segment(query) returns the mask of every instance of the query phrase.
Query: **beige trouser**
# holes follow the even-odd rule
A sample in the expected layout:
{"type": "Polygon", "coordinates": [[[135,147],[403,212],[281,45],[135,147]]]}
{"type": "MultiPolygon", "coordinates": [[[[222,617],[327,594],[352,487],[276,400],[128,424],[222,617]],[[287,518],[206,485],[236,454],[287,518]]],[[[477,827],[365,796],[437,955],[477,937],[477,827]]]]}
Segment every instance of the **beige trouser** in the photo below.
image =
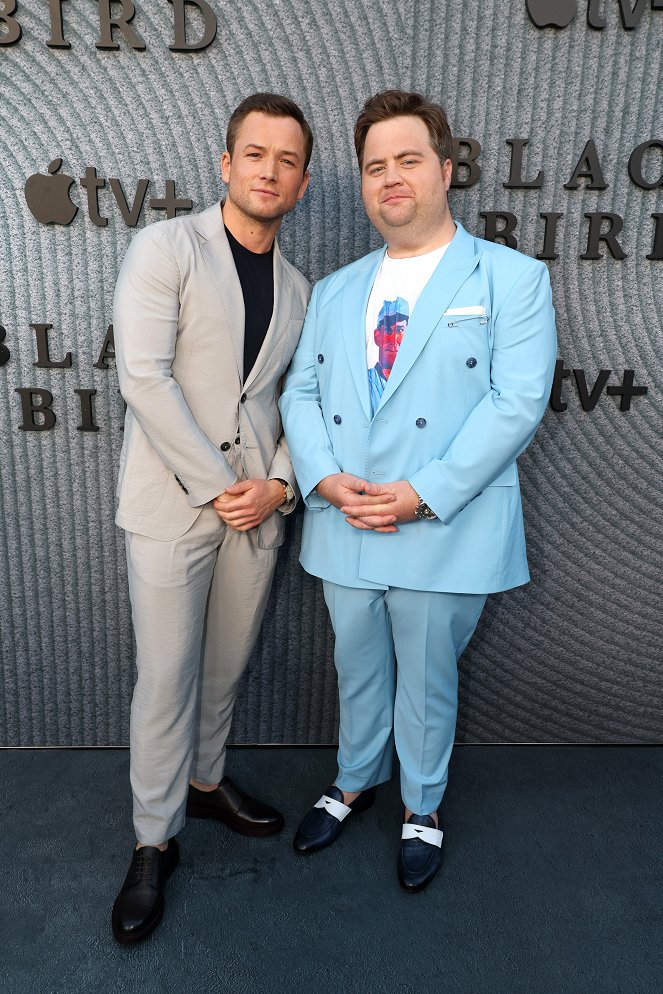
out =
{"type": "Polygon", "coordinates": [[[131,709],[131,782],[134,800],[134,823],[138,841],[154,846],[174,836],[184,825],[188,783],[191,777],[206,783],[217,783],[224,774],[225,749],[237,687],[260,629],[274,571],[277,549],[258,550],[248,535],[225,526],[211,505],[206,505],[188,532],[174,541],[163,542],[134,533],[125,533],[132,615],[137,647],[137,677],[131,709]]]}

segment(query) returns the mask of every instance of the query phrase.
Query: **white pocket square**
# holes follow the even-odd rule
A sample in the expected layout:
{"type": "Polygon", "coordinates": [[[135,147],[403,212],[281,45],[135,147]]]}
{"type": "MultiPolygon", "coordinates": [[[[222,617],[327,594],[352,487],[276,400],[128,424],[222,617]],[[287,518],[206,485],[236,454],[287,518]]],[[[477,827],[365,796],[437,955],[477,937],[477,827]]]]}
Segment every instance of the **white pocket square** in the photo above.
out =
{"type": "Polygon", "coordinates": [[[481,305],[473,305],[464,307],[450,308],[444,312],[443,316],[461,316],[476,315],[485,316],[486,312],[485,306],[481,305]]]}

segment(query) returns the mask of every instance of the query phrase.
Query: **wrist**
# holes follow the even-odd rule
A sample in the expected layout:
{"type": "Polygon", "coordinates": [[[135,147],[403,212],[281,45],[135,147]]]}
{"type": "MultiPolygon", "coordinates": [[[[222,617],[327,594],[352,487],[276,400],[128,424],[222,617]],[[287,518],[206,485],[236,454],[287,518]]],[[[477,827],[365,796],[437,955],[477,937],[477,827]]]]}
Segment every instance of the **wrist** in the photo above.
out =
{"type": "Polygon", "coordinates": [[[280,507],[284,504],[290,503],[294,498],[295,495],[292,487],[286,480],[279,478],[271,478],[269,482],[275,485],[275,501],[277,499],[276,508],[280,507]]]}
{"type": "Polygon", "coordinates": [[[417,520],[428,521],[437,520],[437,515],[417,492],[414,491],[417,501],[414,511],[414,515],[417,520]]]}

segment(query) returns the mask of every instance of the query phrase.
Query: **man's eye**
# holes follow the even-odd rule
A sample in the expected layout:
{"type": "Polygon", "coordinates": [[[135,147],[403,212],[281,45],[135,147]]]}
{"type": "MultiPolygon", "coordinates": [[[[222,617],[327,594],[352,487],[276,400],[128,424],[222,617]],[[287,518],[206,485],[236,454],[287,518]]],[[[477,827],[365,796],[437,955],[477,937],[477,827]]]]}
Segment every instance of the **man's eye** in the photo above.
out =
{"type": "Polygon", "coordinates": [[[295,164],[292,160],[286,159],[282,159],[282,162],[287,165],[293,167],[295,164]]]}
{"type": "Polygon", "coordinates": [[[412,159],[407,159],[402,161],[402,164],[406,166],[410,166],[415,165],[417,164],[418,160],[412,159]]]}
{"type": "Polygon", "coordinates": [[[383,166],[374,166],[369,169],[369,175],[373,176],[377,175],[383,170],[383,166]]]}

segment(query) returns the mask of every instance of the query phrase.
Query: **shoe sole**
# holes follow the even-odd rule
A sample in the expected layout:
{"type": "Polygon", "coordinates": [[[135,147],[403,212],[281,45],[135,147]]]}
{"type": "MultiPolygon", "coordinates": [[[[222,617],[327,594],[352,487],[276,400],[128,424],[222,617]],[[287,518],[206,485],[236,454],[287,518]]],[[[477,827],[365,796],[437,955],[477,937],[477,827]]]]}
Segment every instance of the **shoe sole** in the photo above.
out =
{"type": "Polygon", "coordinates": [[[207,809],[193,805],[186,808],[186,816],[192,818],[212,820],[220,822],[239,834],[249,837],[266,837],[280,833],[284,827],[284,822],[275,826],[268,825],[262,826],[240,827],[236,824],[215,812],[211,812],[207,809]]]}
{"type": "MultiPolygon", "coordinates": [[[[127,946],[135,945],[147,938],[154,932],[162,920],[165,908],[165,903],[162,899],[156,918],[139,930],[129,933],[116,929],[115,921],[112,919],[112,932],[114,937],[118,943],[127,946]]],[[[168,880],[179,864],[179,851],[176,856],[175,860],[164,878],[168,880]]]]}
{"type": "Polygon", "coordinates": [[[399,876],[399,882],[403,890],[407,893],[418,893],[425,889],[432,881],[437,874],[437,870],[434,874],[421,883],[416,885],[412,885],[405,883],[399,876]]]}

